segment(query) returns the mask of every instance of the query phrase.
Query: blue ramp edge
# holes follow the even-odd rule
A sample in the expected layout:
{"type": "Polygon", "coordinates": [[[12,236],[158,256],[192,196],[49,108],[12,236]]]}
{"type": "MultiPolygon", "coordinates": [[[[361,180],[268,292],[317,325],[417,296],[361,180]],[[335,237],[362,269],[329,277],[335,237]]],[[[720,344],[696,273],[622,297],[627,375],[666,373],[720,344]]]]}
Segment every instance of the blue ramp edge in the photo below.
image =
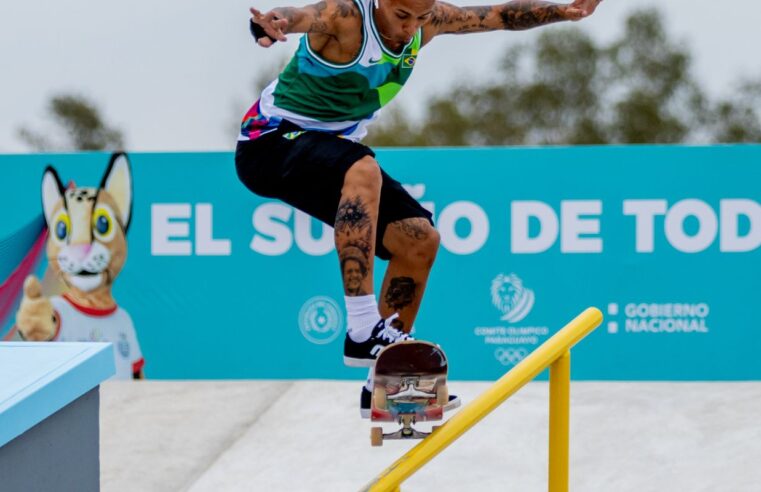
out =
{"type": "Polygon", "coordinates": [[[0,344],[0,447],[5,444],[97,386],[115,374],[113,351],[111,343],[87,343],[5,342],[0,344]]]}

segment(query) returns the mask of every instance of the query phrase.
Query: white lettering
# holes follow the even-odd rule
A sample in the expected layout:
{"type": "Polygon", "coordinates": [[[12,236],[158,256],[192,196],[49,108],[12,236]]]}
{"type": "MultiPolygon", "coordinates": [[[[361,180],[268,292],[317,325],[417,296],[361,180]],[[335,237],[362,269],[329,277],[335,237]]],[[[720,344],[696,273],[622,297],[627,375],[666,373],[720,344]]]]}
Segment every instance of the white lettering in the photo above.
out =
{"type": "Polygon", "coordinates": [[[707,318],[710,313],[710,309],[707,303],[688,304],[684,303],[649,304],[645,303],[634,304],[636,303],[630,303],[625,306],[624,311],[625,315],[630,318],[641,317],[641,318],[654,317],[690,317],[707,318]]]}
{"type": "Polygon", "coordinates": [[[256,232],[250,244],[252,250],[264,255],[273,256],[282,255],[289,251],[292,246],[293,241],[293,237],[287,225],[293,211],[291,207],[277,203],[271,202],[259,206],[254,212],[252,219],[253,225],[256,232]]]}
{"type": "Polygon", "coordinates": [[[295,212],[295,241],[298,247],[305,253],[312,256],[320,256],[325,255],[334,250],[335,244],[333,228],[319,221],[322,231],[319,238],[315,239],[312,235],[312,222],[316,220],[305,213],[297,210],[295,212]]]}
{"type": "Polygon", "coordinates": [[[192,254],[192,243],[188,240],[180,240],[180,238],[189,238],[190,227],[187,221],[180,222],[177,220],[187,220],[191,218],[191,205],[186,203],[177,204],[152,204],[151,209],[151,254],[155,256],[188,256],[192,254]]]}
{"type": "Polygon", "coordinates": [[[670,208],[666,216],[665,225],[666,238],[675,249],[687,253],[696,253],[706,250],[714,241],[718,231],[718,219],[713,209],[703,201],[694,199],[687,199],[678,202],[670,208]],[[691,216],[697,217],[698,223],[698,232],[692,236],[687,235],[684,230],[684,221],[691,216]]]}
{"type": "Polygon", "coordinates": [[[561,252],[568,253],[601,253],[603,249],[603,243],[601,238],[582,238],[581,234],[600,234],[600,218],[591,218],[581,219],[582,215],[602,215],[602,202],[598,200],[577,201],[561,201],[561,252]]]}
{"type": "Polygon", "coordinates": [[[664,215],[667,210],[667,200],[624,200],[623,205],[623,213],[628,216],[632,215],[635,216],[635,244],[636,252],[641,253],[652,253],[654,250],[654,217],[657,215],[664,215]]]}
{"type": "Polygon", "coordinates": [[[721,229],[720,232],[720,250],[723,252],[746,252],[755,250],[761,246],[761,206],[757,201],[746,199],[727,199],[720,202],[721,229]],[[739,236],[739,220],[740,216],[744,216],[748,218],[750,222],[750,228],[748,233],[743,236],[739,236]]]}
{"type": "Polygon", "coordinates": [[[625,331],[631,333],[708,333],[709,329],[704,319],[686,318],[655,318],[653,319],[627,319],[625,322],[625,331]]]}
{"type": "Polygon", "coordinates": [[[558,217],[550,206],[540,201],[513,201],[511,205],[511,252],[515,254],[535,254],[547,251],[557,240],[559,229],[558,217]],[[532,238],[529,234],[530,218],[538,219],[540,228],[538,235],[532,238]]]}
{"type": "Polygon", "coordinates": [[[196,204],[195,209],[195,244],[196,254],[200,256],[227,256],[231,255],[231,242],[227,239],[213,239],[213,209],[211,204],[196,204]]]}
{"type": "Polygon", "coordinates": [[[457,201],[444,208],[438,220],[438,229],[440,233],[442,245],[450,252],[460,255],[465,255],[474,253],[482,248],[489,236],[489,220],[484,210],[475,203],[467,201],[457,201]],[[470,233],[465,237],[459,237],[456,232],[455,226],[459,220],[467,220],[470,224],[470,233]]]}

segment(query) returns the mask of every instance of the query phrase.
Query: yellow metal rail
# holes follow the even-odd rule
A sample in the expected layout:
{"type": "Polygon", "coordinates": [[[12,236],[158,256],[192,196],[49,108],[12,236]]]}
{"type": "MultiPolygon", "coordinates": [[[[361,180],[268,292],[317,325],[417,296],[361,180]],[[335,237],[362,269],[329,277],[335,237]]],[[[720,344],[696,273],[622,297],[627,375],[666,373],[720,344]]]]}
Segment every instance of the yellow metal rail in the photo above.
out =
{"type": "Polygon", "coordinates": [[[363,491],[380,492],[392,492],[399,491],[400,484],[448,446],[545,369],[550,366],[550,415],[549,492],[564,492],[568,490],[569,401],[570,393],[570,349],[602,323],[603,315],[597,308],[589,308],[568,324],[497,381],[487,390],[456,414],[452,418],[378,475],[363,491]]]}

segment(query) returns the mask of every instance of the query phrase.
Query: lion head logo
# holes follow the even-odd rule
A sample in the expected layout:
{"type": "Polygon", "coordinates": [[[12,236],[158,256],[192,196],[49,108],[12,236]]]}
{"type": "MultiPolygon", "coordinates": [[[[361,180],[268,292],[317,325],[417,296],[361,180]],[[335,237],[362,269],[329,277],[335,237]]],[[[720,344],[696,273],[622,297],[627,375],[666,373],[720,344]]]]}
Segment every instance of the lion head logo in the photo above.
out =
{"type": "Polygon", "coordinates": [[[500,319],[512,323],[520,321],[526,317],[533,307],[535,298],[533,291],[524,287],[521,279],[513,273],[508,275],[500,274],[492,281],[491,288],[492,304],[504,314],[500,319]]]}

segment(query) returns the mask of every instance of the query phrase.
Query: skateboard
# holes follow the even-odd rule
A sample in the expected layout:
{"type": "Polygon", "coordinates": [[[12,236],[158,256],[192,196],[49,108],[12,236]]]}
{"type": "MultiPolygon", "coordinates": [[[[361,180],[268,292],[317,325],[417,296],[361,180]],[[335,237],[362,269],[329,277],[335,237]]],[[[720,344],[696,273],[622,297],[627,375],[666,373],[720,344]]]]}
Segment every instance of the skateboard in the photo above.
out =
{"type": "Polygon", "coordinates": [[[423,439],[431,433],[420,431],[412,426],[418,422],[441,420],[448,397],[447,379],[448,365],[446,355],[440,347],[429,342],[419,341],[402,341],[385,347],[378,355],[374,369],[371,409],[371,422],[396,422],[402,427],[395,432],[384,433],[382,427],[371,427],[371,446],[382,446],[384,440],[411,439],[423,439]]]}

